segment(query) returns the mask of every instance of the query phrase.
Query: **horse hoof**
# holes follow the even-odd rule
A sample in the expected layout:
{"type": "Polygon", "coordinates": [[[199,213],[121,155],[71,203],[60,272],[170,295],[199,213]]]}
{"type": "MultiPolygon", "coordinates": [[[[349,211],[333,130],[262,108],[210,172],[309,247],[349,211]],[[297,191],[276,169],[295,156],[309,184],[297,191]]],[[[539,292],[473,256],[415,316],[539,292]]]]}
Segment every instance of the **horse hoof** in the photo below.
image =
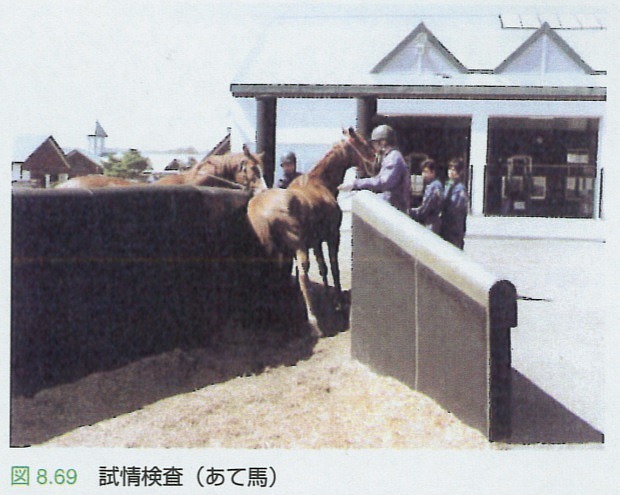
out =
{"type": "Polygon", "coordinates": [[[321,338],[323,335],[318,325],[318,321],[315,315],[308,315],[308,324],[310,328],[311,334],[312,337],[321,338]]]}

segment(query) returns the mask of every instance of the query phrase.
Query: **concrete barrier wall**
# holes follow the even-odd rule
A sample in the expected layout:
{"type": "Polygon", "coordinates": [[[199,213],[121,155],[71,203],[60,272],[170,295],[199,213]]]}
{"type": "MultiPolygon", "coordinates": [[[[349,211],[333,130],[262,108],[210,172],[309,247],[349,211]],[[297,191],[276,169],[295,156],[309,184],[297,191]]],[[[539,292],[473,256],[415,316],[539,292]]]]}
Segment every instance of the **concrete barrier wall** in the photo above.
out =
{"type": "Polygon", "coordinates": [[[84,190],[48,190],[14,191],[12,201],[11,359],[13,392],[31,394],[44,387],[74,379],[95,371],[117,367],[142,356],[184,346],[208,345],[210,335],[231,317],[256,328],[293,323],[303,314],[303,306],[296,308],[291,302],[290,285],[273,277],[274,270],[266,259],[246,220],[247,195],[241,192],[219,189],[174,186],[84,190]]]}
{"type": "Polygon", "coordinates": [[[396,210],[372,193],[360,192],[353,201],[353,252],[351,329],[353,356],[380,373],[392,376],[431,397],[466,423],[476,428],[493,441],[510,435],[510,328],[516,326],[516,290],[509,281],[499,280],[474,263],[462,252],[396,210]]]}

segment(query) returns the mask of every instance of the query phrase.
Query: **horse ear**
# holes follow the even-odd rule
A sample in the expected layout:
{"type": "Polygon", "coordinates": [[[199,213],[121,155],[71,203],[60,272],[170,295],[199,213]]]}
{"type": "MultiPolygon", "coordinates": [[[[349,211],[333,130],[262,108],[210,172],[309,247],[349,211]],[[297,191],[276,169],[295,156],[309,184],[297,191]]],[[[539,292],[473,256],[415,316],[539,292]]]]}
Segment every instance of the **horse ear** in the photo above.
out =
{"type": "Polygon", "coordinates": [[[247,145],[247,144],[244,143],[242,147],[243,148],[243,152],[247,158],[249,158],[251,161],[256,162],[256,158],[255,157],[250,151],[247,145]]]}
{"type": "Polygon", "coordinates": [[[357,140],[358,138],[358,136],[353,127],[349,127],[348,132],[349,136],[357,140]]]}

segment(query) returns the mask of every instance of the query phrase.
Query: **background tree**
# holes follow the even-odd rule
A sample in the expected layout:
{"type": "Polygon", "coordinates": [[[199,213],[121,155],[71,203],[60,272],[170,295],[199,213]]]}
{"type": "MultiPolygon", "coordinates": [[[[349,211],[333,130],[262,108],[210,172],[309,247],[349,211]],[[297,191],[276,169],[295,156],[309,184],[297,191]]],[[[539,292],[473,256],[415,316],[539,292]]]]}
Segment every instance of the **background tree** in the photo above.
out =
{"type": "Polygon", "coordinates": [[[107,161],[103,161],[104,175],[115,177],[134,179],[140,176],[140,175],[149,165],[148,160],[142,156],[138,150],[134,149],[127,150],[120,159],[113,156],[110,156],[107,161]]]}

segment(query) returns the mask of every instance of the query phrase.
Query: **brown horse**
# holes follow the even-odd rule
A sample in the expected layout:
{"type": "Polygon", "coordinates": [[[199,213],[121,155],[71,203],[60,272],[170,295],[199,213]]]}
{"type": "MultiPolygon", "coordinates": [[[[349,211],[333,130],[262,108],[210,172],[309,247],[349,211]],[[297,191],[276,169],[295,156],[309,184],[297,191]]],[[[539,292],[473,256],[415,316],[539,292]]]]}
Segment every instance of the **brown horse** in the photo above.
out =
{"type": "MultiPolygon", "coordinates": [[[[263,175],[262,154],[252,154],[244,144],[242,153],[228,153],[224,155],[210,156],[194,166],[187,172],[164,177],[153,183],[153,185],[185,185],[208,186],[244,189],[255,194],[267,188],[263,175]]],[[[93,174],[85,176],[75,177],[55,187],[65,189],[84,189],[110,187],[118,187],[144,185],[143,183],[109,176],[93,174]]]]}
{"type": "Polygon", "coordinates": [[[184,185],[207,186],[245,189],[255,194],[268,188],[263,177],[263,171],[262,154],[252,154],[244,143],[242,153],[229,153],[222,155],[209,156],[194,166],[187,172],[164,177],[153,183],[153,185],[184,185]]]}
{"type": "Polygon", "coordinates": [[[342,213],[336,199],[338,191],[337,187],[342,183],[346,170],[351,167],[361,168],[367,163],[373,163],[375,154],[369,142],[349,128],[343,140],[333,145],[326,155],[307,173],[296,178],[287,189],[269,189],[252,198],[248,204],[248,219],[266,253],[279,261],[282,267],[290,267],[290,262],[294,257],[297,262],[300,286],[306,305],[309,322],[316,328],[316,318],[309,295],[309,249],[313,249],[325,287],[328,287],[327,269],[322,250],[323,242],[327,243],[332,274],[339,301],[341,301],[341,289],[338,259],[342,213]]]}
{"type": "Polygon", "coordinates": [[[90,175],[74,177],[56,186],[55,189],[87,189],[94,188],[117,187],[142,185],[141,183],[114,177],[96,174],[92,174],[90,175]]]}

